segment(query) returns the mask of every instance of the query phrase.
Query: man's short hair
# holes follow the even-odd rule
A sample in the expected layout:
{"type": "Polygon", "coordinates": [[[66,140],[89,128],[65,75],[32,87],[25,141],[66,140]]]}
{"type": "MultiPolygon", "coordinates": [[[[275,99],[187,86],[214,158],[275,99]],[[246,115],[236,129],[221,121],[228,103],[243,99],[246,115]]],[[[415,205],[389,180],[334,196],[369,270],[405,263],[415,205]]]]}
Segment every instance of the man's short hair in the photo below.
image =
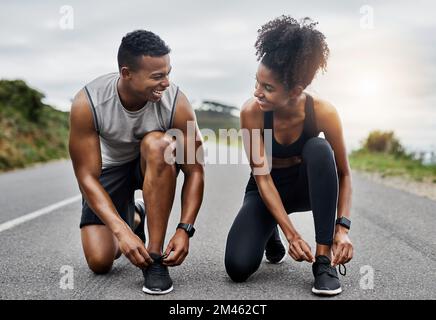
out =
{"type": "Polygon", "coordinates": [[[157,57],[165,55],[169,53],[170,49],[160,37],[150,31],[142,30],[136,30],[129,33],[123,37],[118,52],[118,61],[119,71],[123,67],[127,66],[132,70],[137,70],[139,66],[139,57],[144,56],[148,56],[157,57]]]}

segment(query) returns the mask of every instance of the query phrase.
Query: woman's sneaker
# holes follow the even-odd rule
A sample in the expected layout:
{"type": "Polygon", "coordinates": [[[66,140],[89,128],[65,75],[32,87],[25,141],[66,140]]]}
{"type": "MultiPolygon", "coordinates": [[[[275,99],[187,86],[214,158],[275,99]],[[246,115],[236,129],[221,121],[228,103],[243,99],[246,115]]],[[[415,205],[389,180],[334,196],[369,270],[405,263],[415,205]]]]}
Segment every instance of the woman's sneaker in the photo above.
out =
{"type": "Polygon", "coordinates": [[[274,229],[274,230],[265,247],[265,254],[266,258],[270,263],[275,264],[279,264],[283,262],[285,260],[286,256],[286,250],[282,242],[277,225],[274,229]]]}
{"type": "Polygon", "coordinates": [[[173,283],[168,271],[168,267],[163,265],[161,260],[165,257],[158,254],[150,253],[150,257],[154,260],[147,268],[143,269],[144,283],[142,291],[149,294],[156,295],[161,295],[169,293],[173,290],[173,283]]]}
{"type": "Polygon", "coordinates": [[[144,243],[146,242],[145,229],[145,217],[146,213],[145,206],[143,200],[137,199],[136,199],[134,203],[135,207],[135,212],[139,213],[140,218],[140,222],[136,228],[135,228],[134,232],[143,242],[144,243]]]}
{"type": "Polygon", "coordinates": [[[315,278],[314,284],[312,290],[313,294],[331,296],[336,295],[342,292],[337,271],[335,267],[331,266],[331,260],[326,256],[317,256],[315,262],[312,266],[312,270],[315,278]]]}

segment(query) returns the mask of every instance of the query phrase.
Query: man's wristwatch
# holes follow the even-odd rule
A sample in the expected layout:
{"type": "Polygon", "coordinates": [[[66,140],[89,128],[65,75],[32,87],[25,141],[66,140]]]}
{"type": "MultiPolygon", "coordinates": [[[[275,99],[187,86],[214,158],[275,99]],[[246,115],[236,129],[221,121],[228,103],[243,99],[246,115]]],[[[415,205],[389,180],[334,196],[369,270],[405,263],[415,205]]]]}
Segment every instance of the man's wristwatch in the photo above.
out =
{"type": "Polygon", "coordinates": [[[186,232],[190,238],[194,235],[195,231],[195,229],[192,224],[183,223],[179,223],[177,227],[178,228],[180,228],[186,231],[186,232]]]}
{"type": "Polygon", "coordinates": [[[351,226],[351,221],[345,217],[339,217],[341,218],[337,218],[336,223],[337,224],[338,224],[344,227],[349,230],[351,226]]]}

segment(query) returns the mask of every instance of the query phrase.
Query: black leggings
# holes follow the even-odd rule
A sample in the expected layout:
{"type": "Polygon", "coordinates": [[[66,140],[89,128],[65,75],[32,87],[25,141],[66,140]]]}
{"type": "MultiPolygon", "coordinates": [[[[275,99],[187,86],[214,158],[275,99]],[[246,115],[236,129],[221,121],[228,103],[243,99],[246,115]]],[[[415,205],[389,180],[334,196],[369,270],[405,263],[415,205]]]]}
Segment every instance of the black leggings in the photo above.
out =
{"type": "MultiPolygon", "coordinates": [[[[302,162],[289,168],[279,169],[272,169],[271,174],[284,206],[288,213],[313,210],[316,239],[317,244],[331,245],[333,240],[338,192],[338,179],[336,165],[333,151],[329,143],[323,138],[316,137],[308,140],[304,145],[302,153],[302,162]]],[[[246,189],[242,207],[235,219],[228,235],[225,256],[225,265],[227,273],[233,281],[240,282],[244,281],[257,270],[262,260],[265,246],[277,225],[276,221],[265,205],[259,193],[253,176],[251,176],[246,189]]]]}

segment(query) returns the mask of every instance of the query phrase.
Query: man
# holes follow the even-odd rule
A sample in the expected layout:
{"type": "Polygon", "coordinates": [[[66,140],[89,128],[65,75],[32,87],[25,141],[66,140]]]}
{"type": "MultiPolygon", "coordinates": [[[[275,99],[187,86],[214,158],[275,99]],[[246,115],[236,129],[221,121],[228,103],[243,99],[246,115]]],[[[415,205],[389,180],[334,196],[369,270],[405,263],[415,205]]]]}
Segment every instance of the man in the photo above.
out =
{"type": "Polygon", "coordinates": [[[142,269],[144,277],[143,291],[150,294],[166,294],[174,289],[167,267],[180,265],[188,255],[189,238],[194,232],[193,226],[202,201],[204,185],[204,170],[202,161],[195,158],[193,163],[171,164],[166,155],[174,146],[174,140],[165,131],[178,129],[184,134],[182,147],[189,143],[194,144],[197,151],[202,151],[202,141],[193,110],[185,95],[167,78],[171,70],[169,53],[170,49],[158,36],[149,31],[137,30],[126,35],[122,40],[118,53],[119,73],[113,73],[102,76],[87,84],[75,97],[71,107],[69,148],[74,169],[83,198],[82,216],[80,225],[83,250],[90,269],[98,274],[109,273],[113,263],[122,253],[136,266],[142,269]],[[180,223],[163,253],[163,246],[169,217],[175,195],[176,179],[180,168],[185,176],[182,193],[182,209],[180,223]],[[188,122],[195,124],[195,137],[187,137],[188,122]],[[134,192],[137,188],[142,190],[144,202],[134,200],[134,192]],[[144,228],[145,212],[147,216],[148,244],[146,249],[144,228]]]}

